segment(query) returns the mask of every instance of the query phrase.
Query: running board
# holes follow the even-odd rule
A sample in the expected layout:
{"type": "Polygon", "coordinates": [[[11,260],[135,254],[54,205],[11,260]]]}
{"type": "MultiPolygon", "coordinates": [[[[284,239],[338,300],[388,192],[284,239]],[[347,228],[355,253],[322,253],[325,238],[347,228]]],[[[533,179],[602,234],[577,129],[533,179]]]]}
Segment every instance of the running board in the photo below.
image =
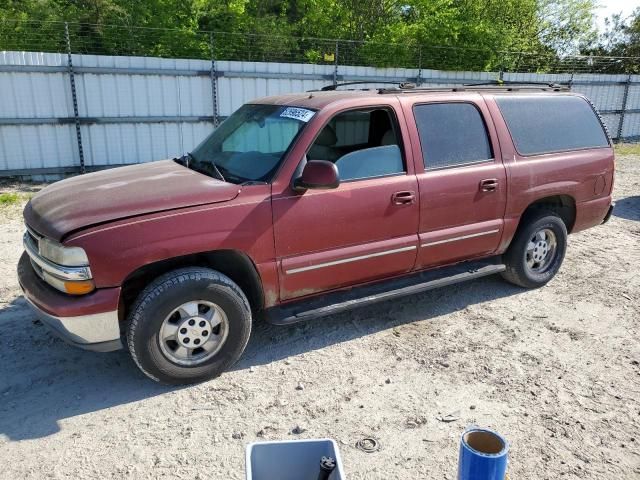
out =
{"type": "Polygon", "coordinates": [[[500,263],[500,257],[494,257],[486,260],[465,262],[450,266],[425,271],[403,277],[349,289],[337,291],[309,299],[292,302],[265,310],[263,314],[266,321],[275,325],[287,325],[340,312],[381,301],[397,298],[502,272],[506,270],[505,264],[500,263]]]}

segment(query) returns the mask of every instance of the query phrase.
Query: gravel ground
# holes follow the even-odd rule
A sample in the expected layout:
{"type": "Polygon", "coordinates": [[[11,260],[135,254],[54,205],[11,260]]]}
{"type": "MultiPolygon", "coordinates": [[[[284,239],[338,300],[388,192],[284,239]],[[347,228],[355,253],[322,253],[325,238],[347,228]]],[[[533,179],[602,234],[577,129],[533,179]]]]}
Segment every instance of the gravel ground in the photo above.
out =
{"type": "Polygon", "coordinates": [[[511,441],[509,474],[512,479],[628,479],[640,477],[640,156],[619,157],[615,193],[618,203],[610,223],[570,237],[567,257],[559,275],[545,288],[526,292],[492,277],[291,327],[257,324],[245,355],[232,371],[215,380],[186,388],[170,388],[153,384],[137,370],[125,351],[103,354],[79,351],[52,337],[33,317],[19,293],[15,272],[23,229],[19,204],[0,210],[0,427],[0,478],[147,478],[244,479],[244,446],[256,440],[331,437],[339,442],[348,479],[453,479],[456,475],[458,439],[465,427],[474,424],[498,429],[511,441]],[[379,439],[381,450],[367,454],[354,447],[363,436],[379,439]]]}

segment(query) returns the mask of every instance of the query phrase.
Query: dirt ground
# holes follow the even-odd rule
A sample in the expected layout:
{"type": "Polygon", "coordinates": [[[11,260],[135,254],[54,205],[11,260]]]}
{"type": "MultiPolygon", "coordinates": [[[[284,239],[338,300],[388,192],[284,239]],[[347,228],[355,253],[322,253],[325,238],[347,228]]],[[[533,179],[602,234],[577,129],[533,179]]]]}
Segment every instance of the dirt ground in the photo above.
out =
{"type": "Polygon", "coordinates": [[[248,349],[235,369],[215,380],[186,388],[169,388],[152,383],[137,370],[125,351],[103,354],[79,351],[52,337],[28,310],[18,288],[14,267],[22,250],[20,205],[1,207],[0,226],[0,479],[88,478],[92,479],[137,478],[244,479],[244,445],[257,440],[331,437],[338,441],[348,479],[455,479],[459,436],[468,425],[491,427],[503,433],[511,443],[509,474],[511,479],[639,479],[640,471],[640,156],[625,156],[618,159],[615,195],[618,203],[610,223],[570,237],[567,258],[558,276],[545,288],[526,292],[492,277],[287,328],[256,324],[248,349]],[[354,446],[363,437],[376,437],[382,449],[366,454],[354,446]],[[440,420],[451,413],[451,423],[440,420]]]}

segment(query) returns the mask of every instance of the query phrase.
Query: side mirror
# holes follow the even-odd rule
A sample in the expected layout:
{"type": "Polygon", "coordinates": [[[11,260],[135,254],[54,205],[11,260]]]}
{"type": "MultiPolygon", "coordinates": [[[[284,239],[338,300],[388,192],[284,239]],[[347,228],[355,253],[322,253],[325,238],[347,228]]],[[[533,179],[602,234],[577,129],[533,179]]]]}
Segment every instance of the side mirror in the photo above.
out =
{"type": "Polygon", "coordinates": [[[304,167],[301,175],[294,180],[293,187],[295,191],[303,191],[309,189],[333,189],[338,187],[340,182],[337,166],[331,162],[323,160],[309,160],[304,167]]]}

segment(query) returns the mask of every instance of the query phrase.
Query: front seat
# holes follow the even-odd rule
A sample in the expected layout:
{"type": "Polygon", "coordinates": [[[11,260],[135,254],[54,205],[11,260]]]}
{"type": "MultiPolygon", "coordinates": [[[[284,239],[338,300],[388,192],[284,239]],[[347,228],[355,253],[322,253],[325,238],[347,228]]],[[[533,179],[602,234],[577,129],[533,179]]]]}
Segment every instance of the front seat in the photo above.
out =
{"type": "Polygon", "coordinates": [[[393,129],[390,129],[386,131],[382,137],[381,142],[381,146],[393,145],[397,145],[396,137],[394,132],[393,129]]]}
{"type": "Polygon", "coordinates": [[[337,142],[337,137],[335,131],[331,125],[326,125],[320,133],[313,144],[308,153],[308,158],[314,160],[327,160],[333,162],[339,158],[340,154],[336,148],[334,147],[337,142]]]}

